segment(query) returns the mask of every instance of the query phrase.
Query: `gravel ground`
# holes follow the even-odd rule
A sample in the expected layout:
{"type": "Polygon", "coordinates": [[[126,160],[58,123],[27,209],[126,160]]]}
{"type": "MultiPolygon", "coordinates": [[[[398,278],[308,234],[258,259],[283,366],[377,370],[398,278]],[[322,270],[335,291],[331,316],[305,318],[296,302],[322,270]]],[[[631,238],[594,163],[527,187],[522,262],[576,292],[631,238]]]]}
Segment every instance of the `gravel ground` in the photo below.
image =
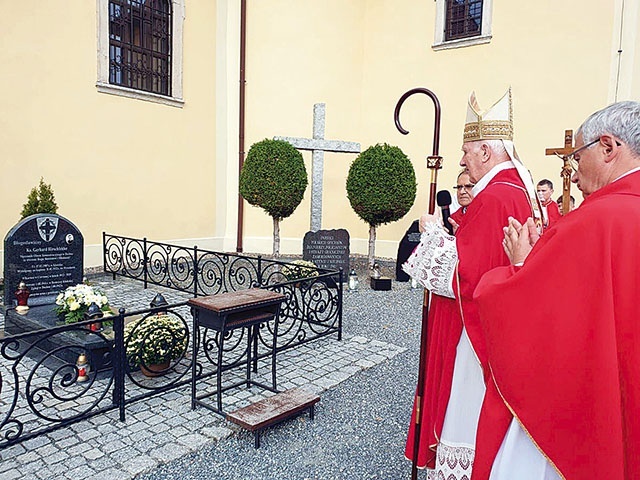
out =
{"type": "MultiPolygon", "coordinates": [[[[411,463],[404,458],[404,446],[417,374],[422,290],[410,290],[407,283],[394,282],[392,291],[383,292],[370,290],[363,280],[366,276],[363,268],[358,268],[362,286],[358,292],[346,292],[344,299],[344,336],[358,335],[408,348],[405,352],[373,368],[365,370],[323,393],[313,422],[305,415],[266,430],[261,437],[261,449],[253,449],[253,435],[244,431],[178,460],[164,465],[152,472],[138,478],[148,480],[173,479],[280,479],[284,480],[323,479],[410,479],[411,463]]],[[[383,274],[392,276],[392,266],[387,262],[382,262],[383,274]]],[[[419,478],[427,478],[422,471],[419,478]]],[[[210,414],[202,410],[203,415],[210,414]]]]}

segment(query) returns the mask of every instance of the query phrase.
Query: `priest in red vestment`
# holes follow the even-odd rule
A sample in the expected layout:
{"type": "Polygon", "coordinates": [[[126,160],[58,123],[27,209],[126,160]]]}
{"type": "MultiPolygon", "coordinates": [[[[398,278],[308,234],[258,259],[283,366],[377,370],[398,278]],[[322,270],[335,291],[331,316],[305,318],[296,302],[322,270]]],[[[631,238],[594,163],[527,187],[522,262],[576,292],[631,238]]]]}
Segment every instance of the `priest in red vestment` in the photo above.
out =
{"type": "Polygon", "coordinates": [[[460,207],[449,216],[449,221],[453,227],[454,235],[458,227],[463,221],[466,214],[468,206],[472,202],[474,195],[472,190],[475,185],[471,181],[468,172],[465,167],[459,174],[457,178],[456,185],[453,187],[456,191],[456,198],[457,202],[460,207]]]}
{"type": "MultiPolygon", "coordinates": [[[[477,422],[485,391],[485,379],[488,375],[485,344],[472,294],[481,276],[495,266],[508,265],[509,260],[502,248],[503,225],[510,216],[523,220],[533,215],[535,192],[531,176],[517,157],[512,142],[512,122],[510,91],[488,111],[480,111],[474,93],[470,99],[462,149],[464,153],[460,163],[468,172],[475,197],[468,206],[464,218],[454,237],[447,235],[434,216],[426,215],[421,218],[422,240],[405,265],[405,271],[431,292],[430,309],[428,313],[428,337],[425,389],[416,393],[416,401],[422,397],[422,413],[417,465],[435,470],[436,478],[459,480],[470,478],[473,463],[477,422]]],[[[413,459],[416,407],[415,403],[405,453],[408,459],[413,459]]]]}
{"type": "MultiPolygon", "coordinates": [[[[484,329],[492,383],[503,402],[510,425],[495,458],[476,456],[473,479],[510,480],[584,479],[631,480],[640,479],[640,318],[638,313],[640,297],[640,102],[619,102],[595,113],[584,122],[576,136],[576,149],[572,156],[577,168],[572,178],[586,198],[580,208],[566,215],[539,239],[531,219],[523,226],[513,218],[505,230],[504,245],[513,265],[494,269],[483,276],[474,293],[484,329]]],[[[483,440],[479,430],[478,443],[483,440]]]]}

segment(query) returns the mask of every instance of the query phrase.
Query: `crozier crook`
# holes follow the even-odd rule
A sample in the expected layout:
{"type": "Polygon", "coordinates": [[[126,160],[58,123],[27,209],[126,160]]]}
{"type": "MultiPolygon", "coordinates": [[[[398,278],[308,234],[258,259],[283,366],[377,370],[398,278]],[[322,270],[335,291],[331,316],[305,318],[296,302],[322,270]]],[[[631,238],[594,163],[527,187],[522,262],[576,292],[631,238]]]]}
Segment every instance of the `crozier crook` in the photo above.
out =
{"type": "Polygon", "coordinates": [[[403,128],[400,122],[400,111],[406,99],[417,93],[421,93],[430,97],[434,104],[435,112],[433,143],[432,155],[427,157],[427,167],[431,172],[428,213],[433,214],[435,210],[435,206],[437,182],[437,172],[442,166],[442,158],[439,154],[440,122],[441,120],[441,109],[439,101],[435,94],[426,88],[421,87],[417,87],[408,91],[401,96],[396,105],[394,113],[394,119],[396,127],[404,136],[410,132],[403,128]]]}
{"type": "MultiPolygon", "coordinates": [[[[396,105],[394,113],[395,126],[404,135],[410,133],[402,127],[399,117],[401,108],[405,100],[414,94],[421,93],[430,97],[434,103],[435,111],[435,116],[432,155],[427,157],[427,167],[431,172],[428,213],[433,214],[435,210],[435,206],[437,183],[437,172],[442,166],[442,158],[439,154],[439,145],[441,110],[440,104],[435,94],[426,88],[418,87],[410,90],[403,94],[396,105]]],[[[422,425],[422,414],[424,410],[422,393],[424,389],[427,358],[427,334],[429,303],[429,291],[424,289],[420,344],[419,367],[415,403],[418,407],[415,415],[414,446],[411,475],[412,480],[417,480],[417,468],[418,454],[422,425]]]]}

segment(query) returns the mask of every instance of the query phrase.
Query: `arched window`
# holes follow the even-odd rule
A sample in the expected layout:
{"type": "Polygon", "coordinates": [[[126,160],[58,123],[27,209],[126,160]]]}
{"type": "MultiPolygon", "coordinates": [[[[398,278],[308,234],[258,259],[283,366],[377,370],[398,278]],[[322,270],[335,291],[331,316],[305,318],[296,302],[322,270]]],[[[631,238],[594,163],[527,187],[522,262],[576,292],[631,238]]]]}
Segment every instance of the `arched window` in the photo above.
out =
{"type": "Polygon", "coordinates": [[[109,0],[109,83],[112,84],[162,95],[171,96],[172,20],[171,2],[167,0],[109,0]]]}
{"type": "Polygon", "coordinates": [[[445,36],[446,41],[481,35],[483,0],[447,0],[445,36]]]}

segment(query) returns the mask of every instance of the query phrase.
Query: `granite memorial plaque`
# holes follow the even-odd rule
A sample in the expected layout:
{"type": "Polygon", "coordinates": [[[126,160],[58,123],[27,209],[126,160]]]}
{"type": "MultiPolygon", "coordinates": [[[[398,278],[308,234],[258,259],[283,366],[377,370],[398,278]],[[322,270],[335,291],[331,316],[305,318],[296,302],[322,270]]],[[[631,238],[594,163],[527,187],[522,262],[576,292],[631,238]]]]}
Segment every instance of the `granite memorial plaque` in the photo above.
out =
{"type": "Polygon", "coordinates": [[[16,291],[20,281],[24,281],[30,292],[28,303],[30,306],[52,304],[59,293],[67,287],[81,283],[83,276],[83,253],[84,241],[81,233],[74,224],[62,216],[54,214],[35,214],[22,220],[9,231],[4,240],[4,306],[9,307],[14,305],[16,291]]]}
{"type": "Polygon", "coordinates": [[[349,269],[349,234],[347,230],[343,229],[335,229],[333,230],[320,230],[316,232],[307,232],[304,237],[303,242],[303,259],[311,261],[320,268],[331,270],[337,270],[341,267],[347,276],[349,269]]]}
{"type": "Polygon", "coordinates": [[[396,268],[396,280],[402,282],[406,282],[410,280],[409,275],[402,270],[402,265],[406,262],[416,246],[420,243],[419,220],[415,220],[406,232],[399,244],[397,255],[396,268]]]}

